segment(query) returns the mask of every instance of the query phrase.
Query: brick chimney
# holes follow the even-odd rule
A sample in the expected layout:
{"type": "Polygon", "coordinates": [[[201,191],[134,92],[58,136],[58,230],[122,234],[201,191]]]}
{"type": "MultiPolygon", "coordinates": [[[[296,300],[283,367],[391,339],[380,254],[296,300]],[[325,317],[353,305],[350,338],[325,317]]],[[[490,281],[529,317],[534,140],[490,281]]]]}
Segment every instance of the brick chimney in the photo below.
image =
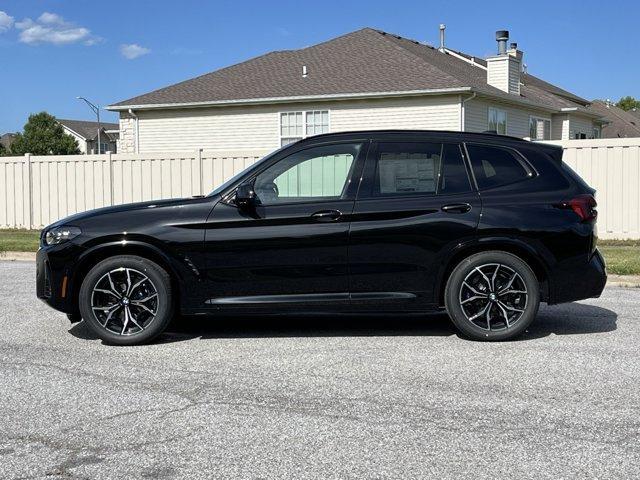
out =
{"type": "Polygon", "coordinates": [[[487,83],[507,93],[518,95],[520,94],[520,83],[522,67],[523,52],[517,49],[517,43],[512,43],[507,50],[507,44],[509,37],[509,32],[505,30],[496,31],[496,39],[498,43],[498,55],[487,58],[487,83]]]}

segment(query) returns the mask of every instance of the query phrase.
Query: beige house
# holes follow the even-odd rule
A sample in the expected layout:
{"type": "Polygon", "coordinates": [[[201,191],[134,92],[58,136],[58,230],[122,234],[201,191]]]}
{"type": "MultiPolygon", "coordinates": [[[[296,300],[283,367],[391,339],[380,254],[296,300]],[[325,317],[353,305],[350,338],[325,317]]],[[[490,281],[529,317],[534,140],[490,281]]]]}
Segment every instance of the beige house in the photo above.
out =
{"type": "MultiPolygon", "coordinates": [[[[58,123],[62,126],[66,134],[72,136],[78,143],[81,154],[89,154],[98,153],[98,123],[90,121],[57,119],[58,123]]],[[[100,153],[107,153],[105,152],[117,153],[117,143],[119,132],[119,124],[100,122],[100,153]]]]}
{"type": "Polygon", "coordinates": [[[437,48],[368,27],[304,49],[274,52],[173,85],[111,105],[107,109],[120,112],[120,138],[118,150],[122,153],[152,153],[200,149],[269,151],[307,136],[329,132],[369,129],[428,129],[477,132],[488,131],[524,138],[556,140],[599,137],[603,121],[601,116],[588,108],[591,102],[524,72],[523,53],[513,44],[507,47],[508,31],[497,31],[497,55],[482,59],[445,47],[443,26],[441,26],[441,46],[437,48]]]}

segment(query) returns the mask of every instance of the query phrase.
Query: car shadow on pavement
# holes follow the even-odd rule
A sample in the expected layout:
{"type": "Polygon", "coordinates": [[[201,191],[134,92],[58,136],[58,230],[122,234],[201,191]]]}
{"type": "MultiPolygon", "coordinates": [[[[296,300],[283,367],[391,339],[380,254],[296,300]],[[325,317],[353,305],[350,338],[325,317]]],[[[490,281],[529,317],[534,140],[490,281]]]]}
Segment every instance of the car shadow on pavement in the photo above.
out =
{"type": "MultiPolygon", "coordinates": [[[[445,313],[426,315],[378,315],[374,316],[352,315],[278,315],[206,317],[178,317],[154,343],[159,344],[178,342],[198,338],[203,339],[240,338],[336,337],[397,336],[444,336],[459,335],[445,313]]],[[[513,341],[523,341],[541,338],[551,335],[589,334],[609,332],[616,329],[617,314],[611,310],[586,304],[574,303],[548,307],[543,305],[536,319],[525,333],[513,341]]],[[[76,337],[84,339],[98,339],[83,322],[79,322],[68,331],[76,337]]]]}
{"type": "Polygon", "coordinates": [[[557,335],[589,334],[604,333],[616,330],[618,315],[614,311],[597,306],[578,303],[569,303],[550,306],[542,305],[537,317],[524,334],[518,340],[526,340],[544,337],[552,334],[557,335]]]}

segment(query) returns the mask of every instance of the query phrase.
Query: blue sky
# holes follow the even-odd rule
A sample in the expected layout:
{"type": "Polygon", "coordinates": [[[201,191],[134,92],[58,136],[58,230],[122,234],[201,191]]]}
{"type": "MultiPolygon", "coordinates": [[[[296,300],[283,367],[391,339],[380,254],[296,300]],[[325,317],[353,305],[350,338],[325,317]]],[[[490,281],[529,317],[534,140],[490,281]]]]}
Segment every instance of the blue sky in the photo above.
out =
{"type": "MultiPolygon", "coordinates": [[[[495,52],[494,30],[507,29],[523,51],[529,72],[587,98],[618,98],[624,95],[640,96],[640,65],[638,61],[640,1],[556,1],[537,0],[535,9],[528,8],[532,2],[512,1],[341,1],[325,0],[321,2],[281,1],[218,1],[112,0],[108,2],[49,0],[0,0],[0,132],[21,130],[29,113],[45,110],[61,118],[92,119],[92,114],[75,96],[82,95],[100,105],[106,105],[274,50],[301,48],[365,26],[370,26],[437,45],[439,23],[447,24],[447,46],[485,57],[495,52]]],[[[115,114],[103,112],[105,120],[116,120],[115,114]]]]}

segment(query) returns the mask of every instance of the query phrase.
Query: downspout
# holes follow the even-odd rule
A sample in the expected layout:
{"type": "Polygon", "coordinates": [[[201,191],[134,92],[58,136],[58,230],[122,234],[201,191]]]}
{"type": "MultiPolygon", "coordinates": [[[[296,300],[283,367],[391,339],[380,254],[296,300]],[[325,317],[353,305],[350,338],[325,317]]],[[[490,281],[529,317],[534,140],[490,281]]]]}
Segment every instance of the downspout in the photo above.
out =
{"type": "Polygon", "coordinates": [[[138,116],[134,113],[132,109],[129,109],[128,112],[135,120],[135,154],[139,153],[139,120],[138,116]]]}
{"type": "Polygon", "coordinates": [[[461,97],[461,120],[460,131],[463,132],[465,128],[465,103],[470,100],[474,99],[477,95],[475,91],[470,96],[463,100],[461,95],[460,99],[461,97]]]}

